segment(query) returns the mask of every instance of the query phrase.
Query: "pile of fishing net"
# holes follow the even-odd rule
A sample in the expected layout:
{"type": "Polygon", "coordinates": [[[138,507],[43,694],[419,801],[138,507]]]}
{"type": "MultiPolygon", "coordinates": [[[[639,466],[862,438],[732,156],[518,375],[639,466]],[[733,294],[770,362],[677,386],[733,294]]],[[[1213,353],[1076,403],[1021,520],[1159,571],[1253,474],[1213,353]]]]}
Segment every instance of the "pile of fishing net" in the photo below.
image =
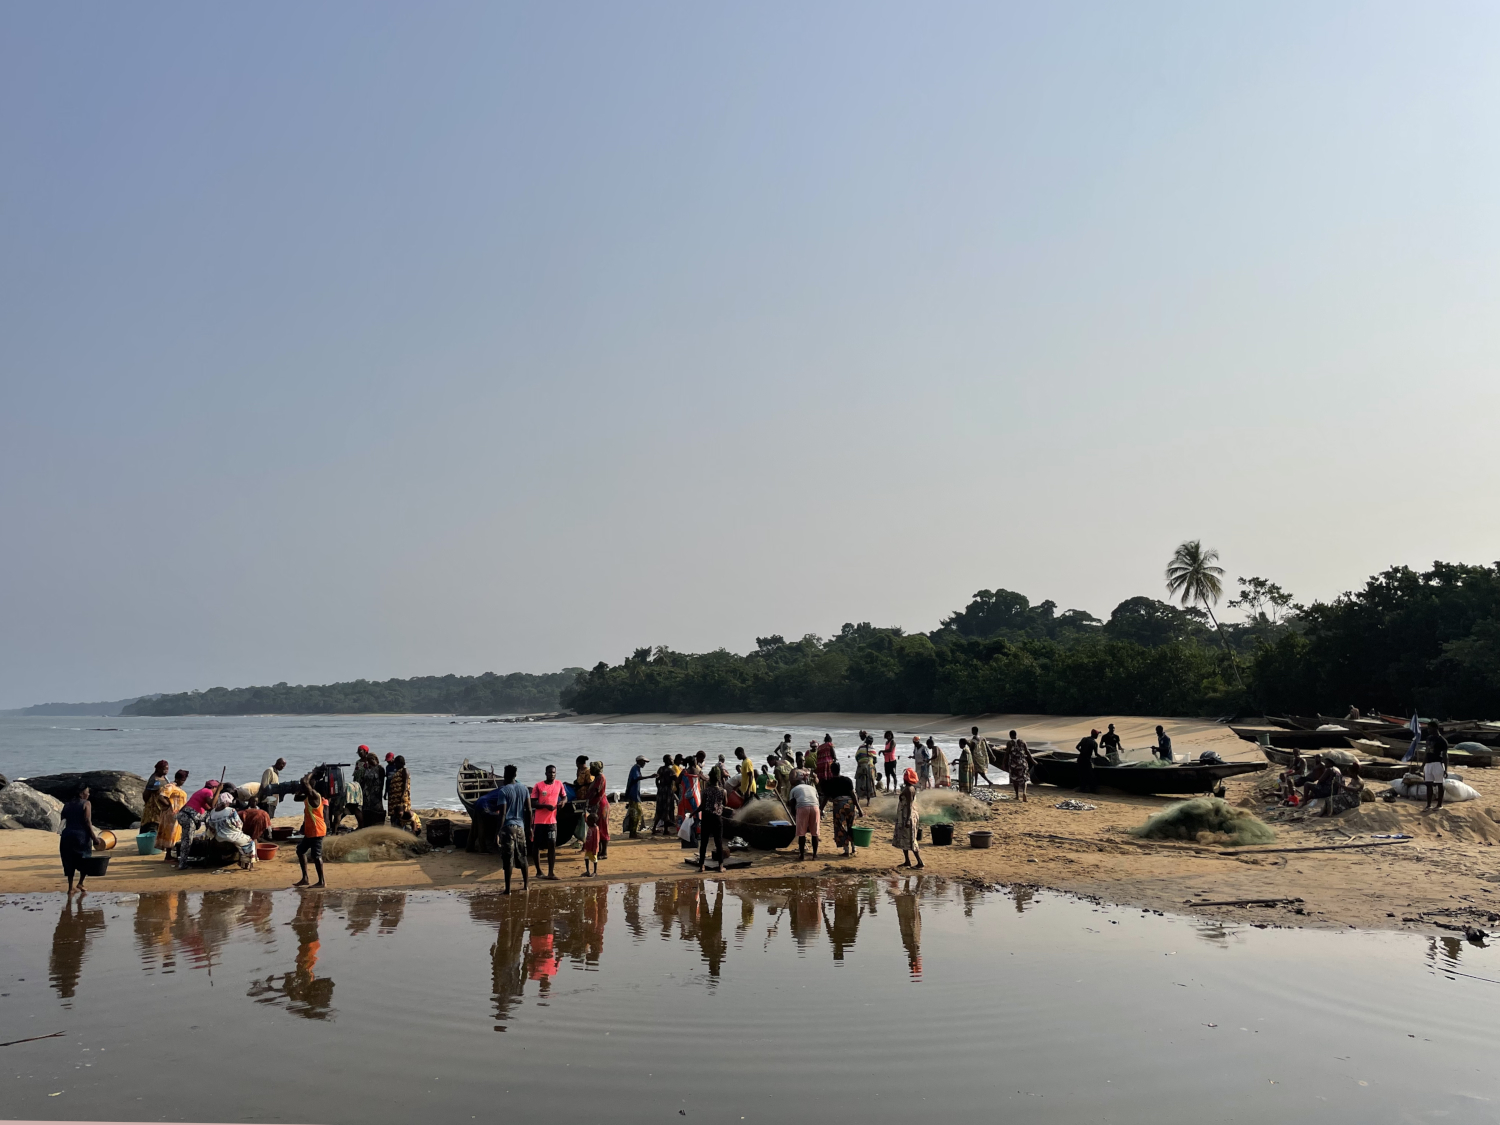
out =
{"type": "Polygon", "coordinates": [[[1145,839],[1174,840],[1235,846],[1270,843],[1276,838],[1274,830],[1246,809],[1234,806],[1219,798],[1196,798],[1172,805],[1147,820],[1144,825],[1129,830],[1132,835],[1145,839]]]}
{"type": "Polygon", "coordinates": [[[772,821],[783,821],[794,822],[795,818],[789,812],[779,799],[770,796],[753,800],[733,812],[734,820],[741,823],[752,824],[766,824],[772,821]]]}
{"type": "Polygon", "coordinates": [[[430,852],[431,848],[425,841],[404,830],[389,826],[375,826],[328,838],[324,844],[324,857],[330,860],[353,863],[365,862],[398,861],[416,857],[430,852]]]}
{"type": "MultiPolygon", "coordinates": [[[[991,812],[985,803],[954,789],[930,789],[920,791],[916,798],[916,808],[921,824],[928,825],[935,823],[987,820],[991,812]]],[[[898,799],[893,795],[877,795],[869,806],[870,814],[880,820],[895,822],[898,799]]]]}

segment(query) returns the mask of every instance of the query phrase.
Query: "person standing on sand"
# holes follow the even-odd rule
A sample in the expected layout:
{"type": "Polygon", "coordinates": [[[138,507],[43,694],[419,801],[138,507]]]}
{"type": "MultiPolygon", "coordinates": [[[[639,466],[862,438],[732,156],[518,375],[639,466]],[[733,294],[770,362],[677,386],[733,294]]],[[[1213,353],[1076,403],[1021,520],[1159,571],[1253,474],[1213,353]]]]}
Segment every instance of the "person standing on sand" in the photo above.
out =
{"type": "Polygon", "coordinates": [[[163,807],[161,796],[162,789],[170,784],[167,777],[169,763],[165,760],[159,760],[155,765],[153,773],[147,780],[143,789],[143,811],[141,817],[141,831],[145,832],[151,825],[158,821],[163,807]]]}
{"type": "Polygon", "coordinates": [[[1081,739],[1077,745],[1078,755],[1078,792],[1098,792],[1094,769],[1096,756],[1098,752],[1097,729],[1093,729],[1088,736],[1081,739]]]}
{"type": "Polygon", "coordinates": [[[704,790],[702,803],[699,842],[698,872],[704,871],[707,849],[710,837],[715,841],[715,861],[721,871],[729,854],[725,842],[724,820],[727,799],[724,772],[716,765],[710,772],[707,785],[704,790]]]}
{"type": "Polygon", "coordinates": [[[842,776],[839,765],[835,763],[832,768],[832,773],[828,780],[819,786],[821,800],[831,802],[835,844],[842,849],[842,855],[852,856],[855,851],[852,838],[855,817],[864,817],[852,779],[842,776]]]}
{"type": "Polygon", "coordinates": [[[597,831],[596,844],[597,861],[607,859],[608,844],[610,839],[608,819],[608,803],[607,784],[602,761],[592,761],[590,765],[591,780],[584,796],[586,808],[595,814],[594,827],[597,831]]]}
{"type": "Polygon", "coordinates": [[[539,879],[543,878],[541,870],[541,851],[544,845],[547,851],[548,869],[546,879],[556,881],[555,864],[557,840],[557,812],[563,801],[565,794],[564,784],[556,778],[556,765],[549,765],[545,767],[544,780],[533,786],[531,796],[533,805],[531,855],[536,867],[536,874],[539,879]]]}
{"type": "Polygon", "coordinates": [[[1005,764],[1016,799],[1028,803],[1027,790],[1031,770],[1034,763],[1034,758],[1024,740],[1018,737],[1017,731],[1011,729],[1005,753],[1005,764]]]}
{"type": "MultiPolygon", "coordinates": [[[[1111,763],[1117,763],[1120,759],[1121,740],[1115,729],[1115,725],[1110,723],[1107,730],[1101,738],[1100,743],[1101,750],[1111,763]]],[[[1014,732],[1012,732],[1012,738],[1014,738],[1014,732]]]]}
{"type": "Polygon", "coordinates": [[[782,756],[786,758],[790,761],[794,753],[792,742],[793,736],[789,733],[785,733],[781,742],[772,751],[773,756],[782,756]]]}
{"type": "Polygon", "coordinates": [[[359,746],[357,753],[357,761],[353,770],[353,780],[359,785],[361,797],[360,806],[357,811],[357,822],[362,829],[384,823],[383,796],[384,792],[385,772],[376,756],[365,746],[359,746]]]}
{"type": "Polygon", "coordinates": [[[386,801],[390,822],[394,827],[407,828],[412,819],[411,802],[410,775],[403,755],[393,757],[392,768],[386,779],[386,801]]]}
{"type": "MultiPolygon", "coordinates": [[[[286,768],[285,758],[278,758],[272,766],[263,771],[257,794],[257,803],[268,816],[274,818],[280,797],[274,789],[280,782],[280,771],[286,768]]],[[[359,748],[368,754],[368,746],[359,748]]]]}
{"type": "Polygon", "coordinates": [[[959,741],[960,753],[958,770],[959,774],[958,788],[963,793],[972,795],[974,784],[973,751],[968,739],[962,737],[959,741]]]}
{"type": "Polygon", "coordinates": [[[883,788],[888,792],[894,792],[897,786],[896,777],[896,764],[897,758],[895,738],[892,730],[885,730],[884,735],[884,746],[882,751],[883,769],[883,788]]]}
{"type": "Polygon", "coordinates": [[[74,879],[76,873],[80,895],[84,892],[85,874],[82,861],[90,857],[95,847],[103,848],[104,842],[92,824],[91,816],[90,789],[81,784],[72,798],[62,807],[59,851],[61,862],[67,881],[67,894],[72,895],[74,888],[74,879]]]}
{"type": "Polygon", "coordinates": [[[857,796],[866,803],[874,799],[876,789],[876,768],[877,756],[873,746],[873,735],[865,734],[856,753],[856,763],[855,786],[857,796]]]}
{"type": "Polygon", "coordinates": [[[1434,794],[1436,794],[1436,808],[1441,809],[1444,801],[1446,773],[1449,759],[1449,745],[1436,721],[1431,721],[1427,730],[1427,746],[1423,770],[1423,774],[1426,790],[1426,801],[1424,811],[1432,807],[1434,794]]]}
{"type": "Polygon", "coordinates": [[[789,802],[792,784],[793,758],[794,753],[788,745],[787,749],[773,756],[774,768],[774,788],[783,802],[789,802]]]}
{"type": "Polygon", "coordinates": [[[925,867],[918,842],[919,826],[919,815],[914,805],[918,791],[918,780],[915,770],[908,768],[904,775],[904,783],[898,796],[897,812],[892,844],[903,851],[904,860],[901,866],[912,867],[912,855],[916,857],[915,867],[919,869],[925,867]]]}
{"type": "Polygon", "coordinates": [[[178,847],[178,870],[186,868],[190,854],[193,836],[213,807],[220,784],[215,782],[205,785],[191,795],[178,815],[178,823],[181,829],[181,835],[178,847]]]}
{"type": "Polygon", "coordinates": [[[792,787],[791,797],[798,841],[799,863],[806,859],[806,840],[811,837],[813,858],[817,857],[819,841],[820,813],[820,795],[814,786],[803,780],[792,787]]]}
{"type": "Polygon", "coordinates": [[[975,777],[975,786],[981,777],[987,786],[994,785],[986,773],[991,764],[989,740],[981,738],[978,726],[971,727],[970,745],[975,777]]]}
{"type": "Polygon", "coordinates": [[[313,787],[309,775],[302,778],[301,787],[293,799],[304,805],[304,816],[302,828],[303,839],[297,845],[296,854],[301,870],[301,879],[292,887],[301,888],[309,887],[307,863],[310,854],[314,863],[318,878],[315,888],[322,888],[326,886],[323,859],[323,843],[327,833],[323,798],[313,787]]]}
{"type": "Polygon", "coordinates": [[[691,760],[683,774],[679,777],[678,834],[680,838],[684,823],[691,822],[692,827],[686,840],[693,841],[692,832],[698,829],[700,822],[704,778],[697,760],[691,760]]]}
{"type": "Polygon", "coordinates": [[[919,781],[919,788],[926,789],[931,787],[930,762],[928,751],[921,741],[920,736],[913,735],[913,757],[919,781]]]}
{"type": "Polygon", "coordinates": [[[642,768],[649,761],[645,755],[638,755],[628,774],[624,797],[627,809],[623,824],[623,828],[631,839],[636,840],[640,839],[640,833],[644,825],[644,816],[640,792],[640,786],[643,779],[642,768]]]}
{"type": "Polygon", "coordinates": [[[162,788],[160,793],[161,807],[157,822],[156,845],[163,853],[163,862],[172,863],[172,849],[179,840],[181,828],[177,818],[187,802],[188,795],[184,787],[190,771],[180,769],[175,773],[173,781],[162,788]]]}
{"type": "Polygon", "coordinates": [[[498,824],[496,841],[500,850],[505,882],[504,894],[510,895],[513,868],[519,864],[524,891],[529,889],[528,860],[531,833],[530,826],[531,811],[528,791],[517,781],[517,766],[508,763],[503,772],[504,782],[495,792],[493,815],[498,824]]]}
{"type": "Polygon", "coordinates": [[[671,834],[673,827],[674,790],[677,776],[670,755],[663,755],[663,766],[658,768],[655,775],[656,793],[651,835],[656,836],[659,828],[666,834],[671,834]]]}
{"type": "Polygon", "coordinates": [[[933,737],[929,736],[926,741],[930,768],[934,788],[951,788],[951,777],[946,753],[937,745],[933,737]]]}
{"type": "Polygon", "coordinates": [[[743,747],[737,747],[734,752],[735,756],[738,761],[739,776],[737,789],[743,805],[749,803],[755,799],[757,791],[754,767],[743,747]]]}

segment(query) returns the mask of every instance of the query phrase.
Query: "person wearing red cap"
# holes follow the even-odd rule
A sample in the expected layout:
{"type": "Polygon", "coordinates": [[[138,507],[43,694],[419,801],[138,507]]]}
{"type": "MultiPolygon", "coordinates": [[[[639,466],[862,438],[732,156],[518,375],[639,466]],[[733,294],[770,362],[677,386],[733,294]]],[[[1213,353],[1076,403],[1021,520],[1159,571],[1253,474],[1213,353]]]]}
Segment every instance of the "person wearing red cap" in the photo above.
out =
{"type": "Polygon", "coordinates": [[[385,821],[385,812],[383,803],[386,772],[378,758],[365,745],[358,747],[358,761],[354,768],[354,781],[360,785],[361,799],[358,815],[359,823],[361,828],[382,825],[385,821]]]}
{"type": "Polygon", "coordinates": [[[1077,792],[1097,792],[1097,783],[1095,779],[1094,760],[1099,751],[1098,730],[1093,728],[1090,734],[1079,741],[1076,748],[1079,752],[1077,792]]]}
{"type": "Polygon", "coordinates": [[[925,867],[918,842],[919,826],[919,815],[914,805],[918,791],[918,775],[915,769],[907,768],[904,773],[904,783],[899,791],[896,820],[892,841],[893,846],[903,850],[904,859],[901,866],[921,868],[925,867]],[[914,855],[917,863],[911,863],[914,855]]]}

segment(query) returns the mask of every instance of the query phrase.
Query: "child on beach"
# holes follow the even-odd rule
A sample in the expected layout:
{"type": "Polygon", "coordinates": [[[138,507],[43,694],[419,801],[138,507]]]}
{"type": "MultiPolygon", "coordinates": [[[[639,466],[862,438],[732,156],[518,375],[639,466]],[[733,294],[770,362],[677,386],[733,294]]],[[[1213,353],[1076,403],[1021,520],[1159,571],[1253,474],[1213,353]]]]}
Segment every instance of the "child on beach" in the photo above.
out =
{"type": "Polygon", "coordinates": [[[587,830],[583,848],[584,868],[583,877],[590,877],[598,872],[598,858],[600,846],[600,835],[598,814],[594,809],[590,809],[587,815],[587,830]]]}

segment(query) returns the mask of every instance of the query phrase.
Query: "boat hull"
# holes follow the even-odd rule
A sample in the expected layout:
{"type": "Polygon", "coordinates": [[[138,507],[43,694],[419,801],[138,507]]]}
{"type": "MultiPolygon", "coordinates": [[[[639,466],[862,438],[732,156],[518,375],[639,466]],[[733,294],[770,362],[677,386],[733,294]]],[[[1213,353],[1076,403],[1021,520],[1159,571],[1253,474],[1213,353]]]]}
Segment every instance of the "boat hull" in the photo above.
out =
{"type": "MultiPolygon", "coordinates": [[[[1136,795],[1187,795],[1211,792],[1220,782],[1230,777],[1269,769],[1267,762],[1227,762],[1213,765],[1187,764],[1155,767],[1147,766],[1096,766],[1093,771],[1095,784],[1136,795]]],[[[1036,756],[1032,775],[1036,783],[1077,789],[1080,772],[1076,756],[1044,755],[1036,756]]]]}

